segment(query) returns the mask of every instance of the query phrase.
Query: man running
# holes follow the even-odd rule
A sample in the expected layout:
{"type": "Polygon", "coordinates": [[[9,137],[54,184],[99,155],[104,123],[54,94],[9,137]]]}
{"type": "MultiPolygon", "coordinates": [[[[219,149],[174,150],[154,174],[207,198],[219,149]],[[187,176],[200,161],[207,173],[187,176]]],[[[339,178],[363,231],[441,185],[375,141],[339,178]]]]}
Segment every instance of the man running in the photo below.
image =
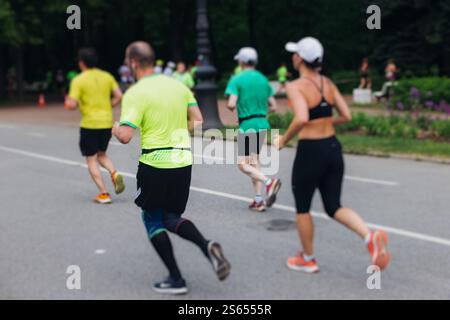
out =
{"type": "Polygon", "coordinates": [[[125,188],[122,177],[115,169],[111,161],[106,153],[111,136],[111,129],[113,125],[113,118],[112,107],[117,106],[120,102],[122,97],[122,93],[117,83],[112,75],[106,72],[96,68],[97,64],[97,56],[94,49],[81,49],[79,53],[79,67],[82,73],[73,79],[70,87],[70,91],[65,103],[65,108],[73,110],[79,107],[81,114],[81,124],[79,145],[83,156],[86,157],[89,172],[100,192],[94,199],[95,202],[102,204],[109,204],[112,202],[103,180],[98,164],[104,168],[110,173],[116,194],[122,193],[125,188]]]}
{"type": "Polygon", "coordinates": [[[237,110],[240,126],[240,130],[238,138],[239,150],[239,169],[252,179],[256,195],[253,202],[249,207],[250,210],[261,212],[266,211],[266,207],[270,207],[274,204],[278,192],[281,186],[281,181],[278,179],[270,179],[261,172],[260,168],[259,155],[268,130],[270,130],[270,125],[267,119],[268,109],[270,105],[270,112],[275,112],[277,107],[274,97],[274,91],[266,77],[261,73],[255,69],[258,61],[258,55],[255,49],[251,48],[242,48],[235,57],[242,71],[239,74],[232,77],[226,89],[226,95],[229,95],[228,108],[232,111],[237,110]],[[266,188],[266,198],[265,202],[262,191],[264,185],[266,188]]]}
{"type": "Polygon", "coordinates": [[[130,142],[136,129],[140,128],[142,150],[137,177],[138,195],[135,202],[142,210],[142,218],[148,233],[148,237],[169,272],[169,278],[152,286],[157,293],[184,294],[189,291],[178,267],[167,230],[197,245],[212,265],[220,281],[226,280],[230,272],[230,264],[225,258],[220,245],[215,242],[206,240],[191,221],[182,218],[187,204],[190,190],[192,163],[191,142],[189,132],[203,121],[202,114],[192,93],[185,85],[170,77],[155,74],[154,69],[155,52],[147,42],[134,42],[127,48],[126,59],[138,82],[128,90],[123,99],[121,122],[113,127],[113,133],[119,141],[125,144],[130,142]]]}

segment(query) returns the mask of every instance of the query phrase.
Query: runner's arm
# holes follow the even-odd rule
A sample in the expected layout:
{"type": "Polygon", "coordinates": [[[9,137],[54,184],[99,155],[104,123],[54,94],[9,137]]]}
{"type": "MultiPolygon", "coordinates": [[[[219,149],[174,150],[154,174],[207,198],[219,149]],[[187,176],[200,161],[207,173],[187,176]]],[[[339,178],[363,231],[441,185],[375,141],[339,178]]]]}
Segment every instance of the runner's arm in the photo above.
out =
{"type": "Polygon", "coordinates": [[[227,107],[230,111],[234,111],[236,109],[238,100],[238,96],[233,94],[229,96],[227,107]]]}
{"type": "Polygon", "coordinates": [[[274,96],[271,96],[269,99],[269,112],[273,112],[272,113],[277,111],[277,102],[274,96]]]}
{"type": "Polygon", "coordinates": [[[112,97],[111,104],[113,108],[117,106],[121,102],[123,94],[120,88],[115,88],[112,93],[112,97]]]}
{"type": "Polygon", "coordinates": [[[286,88],[287,94],[290,101],[292,101],[293,109],[294,113],[294,117],[289,127],[286,131],[282,138],[280,138],[278,149],[282,149],[292,138],[299,132],[303,125],[309,121],[308,106],[306,101],[304,97],[294,84],[288,84],[286,88]]]}
{"type": "Polygon", "coordinates": [[[199,107],[197,106],[190,106],[188,110],[188,124],[189,130],[191,133],[194,132],[195,128],[203,124],[203,117],[199,107]]]}
{"type": "Polygon", "coordinates": [[[74,110],[78,108],[78,101],[72,98],[68,97],[66,97],[64,105],[65,109],[72,110],[74,110]]]}
{"type": "Polygon", "coordinates": [[[352,120],[352,117],[350,109],[347,103],[340,92],[338,88],[333,83],[333,90],[335,102],[336,107],[339,114],[340,115],[336,117],[332,120],[334,125],[339,125],[343,124],[352,120]]]}
{"type": "Polygon", "coordinates": [[[127,144],[132,140],[134,133],[135,129],[128,125],[120,125],[119,123],[115,123],[113,128],[112,131],[113,136],[115,136],[119,142],[123,144],[127,144]]]}

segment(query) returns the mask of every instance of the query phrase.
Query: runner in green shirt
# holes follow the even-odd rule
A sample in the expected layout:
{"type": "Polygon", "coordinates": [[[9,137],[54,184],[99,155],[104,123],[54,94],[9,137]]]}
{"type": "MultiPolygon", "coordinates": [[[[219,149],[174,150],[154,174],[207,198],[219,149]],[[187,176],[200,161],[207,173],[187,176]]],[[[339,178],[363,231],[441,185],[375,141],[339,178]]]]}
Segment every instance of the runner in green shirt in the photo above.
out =
{"type": "Polygon", "coordinates": [[[126,92],[123,99],[121,121],[113,127],[113,135],[122,143],[126,144],[130,142],[136,129],[140,129],[142,150],[137,177],[138,196],[135,200],[136,205],[142,209],[142,216],[149,239],[169,271],[169,278],[153,286],[154,290],[161,293],[176,294],[187,293],[186,283],[177,265],[167,231],[172,232],[197,245],[212,264],[219,280],[225,280],[230,272],[230,265],[224,256],[220,245],[216,242],[206,240],[191,221],[182,218],[189,196],[192,166],[191,140],[188,132],[203,121],[201,113],[193,94],[187,87],[171,77],[155,74],[154,67],[155,52],[147,42],[135,42],[128,47],[126,53],[126,61],[138,82],[126,92]]]}
{"type": "Polygon", "coordinates": [[[277,70],[277,76],[279,84],[279,85],[276,91],[276,95],[280,94],[283,91],[281,90],[286,90],[286,84],[290,75],[287,67],[285,63],[282,63],[280,67],[277,70]]]}
{"type": "Polygon", "coordinates": [[[240,128],[238,139],[239,151],[239,167],[242,172],[251,178],[256,192],[255,199],[248,209],[260,212],[266,211],[266,206],[270,207],[274,204],[278,192],[281,186],[281,181],[278,179],[270,179],[261,172],[260,167],[259,155],[268,130],[270,130],[270,125],[267,119],[268,111],[276,112],[276,101],[273,96],[274,94],[273,89],[265,76],[255,69],[258,61],[258,56],[256,50],[252,48],[242,48],[235,57],[239,64],[242,70],[239,74],[234,76],[229,82],[226,89],[226,93],[229,97],[228,108],[233,111],[237,109],[240,128]],[[265,202],[262,193],[263,184],[266,186],[266,200],[265,202]]]}
{"type": "Polygon", "coordinates": [[[172,76],[179,81],[185,85],[190,89],[192,90],[193,89],[195,85],[194,80],[190,72],[187,72],[185,63],[181,62],[179,62],[177,66],[177,70],[176,71],[172,76]]]}

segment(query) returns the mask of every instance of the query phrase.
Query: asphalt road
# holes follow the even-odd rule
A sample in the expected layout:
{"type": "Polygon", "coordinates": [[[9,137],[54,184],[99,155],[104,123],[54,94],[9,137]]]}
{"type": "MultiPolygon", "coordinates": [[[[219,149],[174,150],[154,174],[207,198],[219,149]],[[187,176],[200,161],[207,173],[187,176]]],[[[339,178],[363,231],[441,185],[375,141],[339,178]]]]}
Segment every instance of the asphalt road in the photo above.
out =
{"type": "MultiPolygon", "coordinates": [[[[284,260],[300,248],[296,233],[292,225],[285,231],[271,231],[267,228],[273,220],[295,221],[294,203],[290,188],[290,176],[295,150],[289,149],[281,152],[278,174],[284,182],[276,207],[263,215],[247,211],[247,198],[252,197],[251,183],[232,165],[197,164],[194,169],[191,195],[186,217],[193,220],[207,237],[221,242],[233,267],[231,277],[224,284],[217,281],[208,263],[197,248],[172,235],[178,261],[190,288],[190,294],[179,299],[450,299],[450,212],[449,208],[450,166],[415,161],[351,156],[346,157],[347,168],[343,200],[344,204],[357,210],[372,225],[383,225],[391,236],[392,265],[381,277],[382,290],[368,290],[367,285],[369,259],[363,243],[354,235],[334,222],[323,218],[320,197],[316,195],[313,207],[316,213],[316,254],[321,270],[321,274],[309,275],[288,271],[284,260]]],[[[114,196],[114,205],[100,206],[90,202],[97,190],[89,178],[78,150],[78,129],[69,126],[57,125],[34,125],[17,122],[4,122],[0,120],[0,240],[0,299],[174,299],[153,292],[150,285],[165,276],[166,272],[147,240],[138,208],[133,204],[137,163],[139,150],[137,141],[126,147],[113,142],[108,151],[117,168],[126,174],[127,191],[122,195],[114,196]],[[66,270],[72,264],[81,268],[81,290],[68,290],[66,270]]],[[[223,156],[215,155],[205,158],[219,160],[223,156]]],[[[104,174],[109,187],[109,178],[104,174]]]]}

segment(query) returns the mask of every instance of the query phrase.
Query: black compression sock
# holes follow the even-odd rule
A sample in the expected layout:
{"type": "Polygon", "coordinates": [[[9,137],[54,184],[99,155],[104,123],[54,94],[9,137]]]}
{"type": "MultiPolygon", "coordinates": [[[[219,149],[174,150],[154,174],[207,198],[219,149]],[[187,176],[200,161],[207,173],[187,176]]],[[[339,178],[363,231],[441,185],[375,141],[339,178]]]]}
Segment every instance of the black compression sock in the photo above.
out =
{"type": "Polygon", "coordinates": [[[174,255],[172,245],[169,238],[168,234],[166,232],[162,232],[152,238],[151,241],[155,249],[165,265],[169,271],[171,278],[176,281],[182,279],[181,273],[177,265],[174,255]]]}
{"type": "Polygon", "coordinates": [[[178,228],[177,233],[179,236],[183,238],[196,244],[202,251],[206,257],[209,257],[208,252],[208,245],[209,241],[207,241],[196,227],[192,222],[188,220],[184,220],[178,228]]]}

